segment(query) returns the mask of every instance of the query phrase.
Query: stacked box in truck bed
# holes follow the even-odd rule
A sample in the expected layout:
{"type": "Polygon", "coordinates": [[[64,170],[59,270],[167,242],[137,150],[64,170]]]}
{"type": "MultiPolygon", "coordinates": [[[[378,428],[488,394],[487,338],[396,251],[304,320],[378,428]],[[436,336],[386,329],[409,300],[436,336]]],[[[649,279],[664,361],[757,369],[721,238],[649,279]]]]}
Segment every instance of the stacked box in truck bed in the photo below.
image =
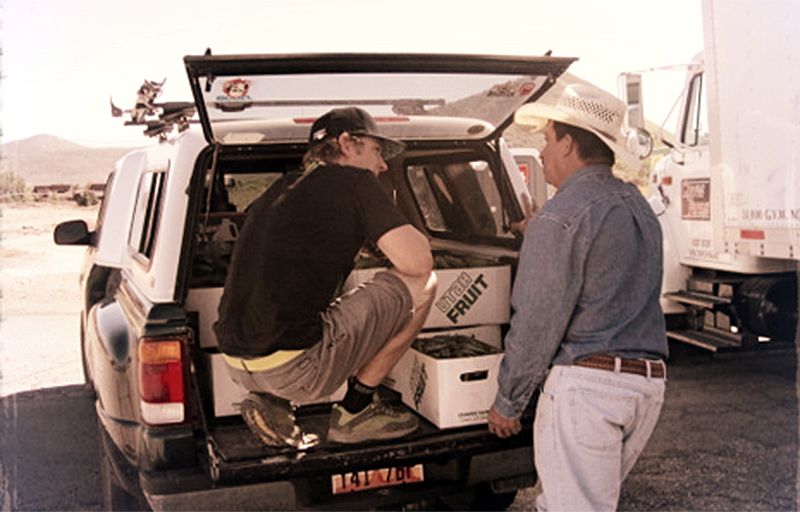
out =
{"type": "MultiPolygon", "coordinates": [[[[507,323],[510,315],[509,301],[510,297],[510,268],[506,265],[435,269],[438,283],[436,295],[429,315],[422,329],[445,328],[453,328],[480,325],[491,325],[507,323]]],[[[344,289],[348,290],[368,281],[379,271],[385,269],[378,267],[354,270],[345,283],[344,289]]]]}
{"type": "Polygon", "coordinates": [[[440,428],[456,427],[486,423],[488,411],[494,400],[497,390],[497,377],[502,356],[499,341],[500,333],[499,326],[480,326],[476,328],[423,333],[387,376],[385,384],[401,393],[402,402],[440,428]]]}
{"type": "MultiPolygon", "coordinates": [[[[460,426],[485,422],[485,414],[496,391],[496,376],[501,354],[492,354],[479,357],[439,361],[410,350],[388,377],[386,384],[402,392],[403,401],[440,427],[460,426]],[[412,372],[415,359],[424,359],[431,378],[425,398],[411,396],[412,379],[406,373],[412,372]],[[438,394],[458,391],[463,397],[462,403],[448,402],[452,412],[440,415],[438,394]],[[458,367],[483,375],[482,379],[459,380],[458,367]]],[[[431,312],[423,327],[420,337],[456,335],[467,336],[499,348],[501,344],[501,326],[509,320],[510,270],[509,265],[440,269],[436,269],[439,285],[431,312]]],[[[187,311],[197,314],[198,337],[211,385],[214,415],[218,417],[237,415],[239,403],[248,392],[233,382],[228,375],[226,364],[218,350],[216,339],[212,327],[217,318],[217,307],[223,288],[196,288],[189,291],[186,304],[187,311]]],[[[344,290],[349,290],[369,280],[381,267],[355,270],[345,283],[344,290]]],[[[343,386],[323,403],[340,400],[346,390],[343,386]]],[[[412,385],[416,391],[420,390],[420,371],[412,385]]]]}

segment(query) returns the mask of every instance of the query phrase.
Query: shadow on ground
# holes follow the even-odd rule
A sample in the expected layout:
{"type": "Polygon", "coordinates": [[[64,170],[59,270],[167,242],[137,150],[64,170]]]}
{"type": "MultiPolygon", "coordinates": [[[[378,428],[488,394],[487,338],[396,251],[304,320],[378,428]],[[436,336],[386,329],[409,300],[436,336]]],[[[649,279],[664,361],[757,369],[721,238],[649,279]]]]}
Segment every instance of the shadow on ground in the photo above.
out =
{"type": "Polygon", "coordinates": [[[17,511],[74,510],[102,510],[101,501],[98,439],[93,399],[82,385],[74,385],[19,393],[1,398],[0,433],[0,509],[17,511]]]}

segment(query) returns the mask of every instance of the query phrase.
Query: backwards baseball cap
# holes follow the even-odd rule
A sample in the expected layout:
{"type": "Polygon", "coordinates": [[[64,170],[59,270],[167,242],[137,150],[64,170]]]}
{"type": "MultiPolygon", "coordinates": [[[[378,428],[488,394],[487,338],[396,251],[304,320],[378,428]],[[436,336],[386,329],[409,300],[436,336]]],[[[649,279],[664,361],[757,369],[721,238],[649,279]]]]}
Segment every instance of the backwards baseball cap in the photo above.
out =
{"type": "Polygon", "coordinates": [[[368,136],[380,142],[382,156],[386,161],[397,156],[405,150],[405,144],[399,141],[384,136],[380,134],[376,123],[369,113],[357,107],[346,107],[333,109],[320,117],[313,123],[309,137],[309,146],[313,146],[330,137],[337,137],[343,133],[347,133],[353,136],[368,136]]]}

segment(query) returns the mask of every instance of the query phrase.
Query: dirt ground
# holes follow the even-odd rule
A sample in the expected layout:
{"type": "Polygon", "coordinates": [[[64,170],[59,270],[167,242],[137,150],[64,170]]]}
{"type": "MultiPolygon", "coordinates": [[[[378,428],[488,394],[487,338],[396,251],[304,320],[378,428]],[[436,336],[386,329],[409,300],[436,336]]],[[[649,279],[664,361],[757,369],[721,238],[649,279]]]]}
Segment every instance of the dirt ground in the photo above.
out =
{"type": "Polygon", "coordinates": [[[79,330],[80,293],[78,279],[85,247],[56,246],[53,240],[53,230],[58,223],[66,220],[83,219],[93,228],[99,207],[80,207],[71,202],[0,204],[0,380],[0,396],[35,389],[79,383],[83,381],[80,363],[79,330]]]}

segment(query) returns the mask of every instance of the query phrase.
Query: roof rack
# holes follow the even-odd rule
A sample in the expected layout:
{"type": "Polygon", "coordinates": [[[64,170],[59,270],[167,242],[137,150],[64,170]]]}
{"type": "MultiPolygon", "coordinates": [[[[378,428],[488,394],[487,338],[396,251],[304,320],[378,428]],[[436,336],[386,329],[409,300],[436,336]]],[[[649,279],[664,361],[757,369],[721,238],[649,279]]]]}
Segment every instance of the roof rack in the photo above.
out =
{"type": "Polygon", "coordinates": [[[196,110],[194,102],[155,102],[156,98],[161,94],[166,78],[160,82],[145,80],[137,92],[137,99],[134,107],[130,109],[122,109],[118,107],[110,100],[112,117],[121,117],[126,113],[130,115],[130,120],[124,121],[126,126],[142,125],[147,127],[142,132],[149,137],[157,137],[161,143],[166,140],[170,132],[176,127],[179,133],[187,129],[192,121],[191,119],[195,114],[196,110]]]}
{"type": "Polygon", "coordinates": [[[383,105],[391,105],[393,112],[397,115],[422,115],[427,113],[425,106],[443,106],[447,102],[443,99],[435,98],[430,99],[420,98],[386,99],[353,99],[326,100],[322,99],[300,100],[253,100],[211,101],[206,104],[224,112],[238,112],[253,107],[322,106],[383,105]]]}

